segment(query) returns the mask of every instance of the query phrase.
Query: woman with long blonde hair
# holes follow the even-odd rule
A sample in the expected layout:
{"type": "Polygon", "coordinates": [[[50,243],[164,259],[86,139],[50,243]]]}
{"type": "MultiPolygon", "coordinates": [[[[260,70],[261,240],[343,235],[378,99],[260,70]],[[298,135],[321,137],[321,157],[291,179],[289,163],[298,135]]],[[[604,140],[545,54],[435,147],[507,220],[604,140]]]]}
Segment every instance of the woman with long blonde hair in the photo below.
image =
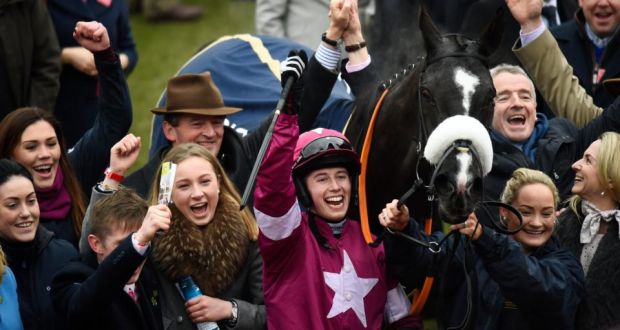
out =
{"type": "Polygon", "coordinates": [[[590,329],[615,328],[620,326],[620,255],[620,236],[619,232],[620,214],[620,147],[620,133],[606,132],[589,146],[581,158],[571,166],[576,175],[572,191],[575,195],[569,199],[569,208],[559,216],[559,226],[558,235],[564,247],[568,249],[580,260],[584,270],[586,283],[586,297],[579,307],[576,316],[576,329],[590,329]]]}

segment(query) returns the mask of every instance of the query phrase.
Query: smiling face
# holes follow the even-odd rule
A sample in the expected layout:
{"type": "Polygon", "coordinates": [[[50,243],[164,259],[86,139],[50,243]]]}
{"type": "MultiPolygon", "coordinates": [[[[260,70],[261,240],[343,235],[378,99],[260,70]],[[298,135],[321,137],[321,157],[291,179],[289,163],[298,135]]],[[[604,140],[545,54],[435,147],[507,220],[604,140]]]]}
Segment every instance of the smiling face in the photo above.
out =
{"type": "Polygon", "coordinates": [[[493,81],[496,91],[495,106],[492,125],[495,130],[508,139],[515,142],[522,142],[528,139],[532,133],[536,120],[536,105],[535,94],[532,82],[526,77],[520,74],[515,74],[506,72],[502,72],[493,77],[493,81]]]}
{"type": "Polygon", "coordinates": [[[211,163],[205,159],[197,156],[193,156],[184,160],[177,164],[174,186],[172,193],[172,200],[181,213],[188,219],[200,227],[206,225],[213,219],[219,200],[219,183],[218,178],[211,163]]]}
{"type": "Polygon", "coordinates": [[[40,212],[32,182],[28,179],[22,176],[11,176],[4,184],[0,185],[0,236],[5,240],[13,242],[30,242],[34,239],[39,220],[40,212]]]}
{"type": "Polygon", "coordinates": [[[225,116],[198,115],[188,114],[178,115],[178,123],[175,127],[165,121],[163,126],[164,134],[168,140],[172,142],[173,146],[182,143],[188,143],[193,142],[205,147],[208,151],[217,156],[221,147],[224,134],[224,126],[225,116]]]}
{"type": "Polygon", "coordinates": [[[620,0],[579,0],[579,4],[583,11],[586,21],[594,33],[599,37],[606,37],[612,34],[616,29],[620,23],[620,0]]]}
{"type": "Polygon", "coordinates": [[[27,127],[22,134],[20,141],[13,151],[12,158],[23,166],[30,172],[33,177],[35,186],[40,189],[48,188],[52,186],[58,169],[61,150],[58,139],[53,127],[46,121],[40,120],[27,127]]]}
{"type": "Polygon", "coordinates": [[[349,204],[351,191],[351,183],[348,171],[343,167],[333,167],[314,170],[307,175],[305,179],[306,186],[312,199],[313,205],[310,209],[316,214],[328,221],[339,222],[346,216],[349,204]]]}
{"type": "Polygon", "coordinates": [[[575,162],[572,166],[575,176],[574,184],[571,190],[573,193],[579,195],[582,199],[595,202],[602,197],[601,192],[605,191],[606,187],[600,182],[597,166],[597,158],[601,143],[601,140],[596,140],[585,150],[583,157],[575,162]]]}
{"type": "MultiPolygon", "coordinates": [[[[535,183],[522,186],[519,190],[511,205],[517,209],[523,216],[523,226],[521,230],[512,236],[513,238],[522,245],[523,249],[529,254],[539,247],[546,243],[553,233],[555,218],[555,207],[553,194],[549,187],[541,183],[535,183]]],[[[504,214],[508,219],[509,223],[509,227],[516,228],[518,225],[518,220],[514,214],[504,214]]]]}

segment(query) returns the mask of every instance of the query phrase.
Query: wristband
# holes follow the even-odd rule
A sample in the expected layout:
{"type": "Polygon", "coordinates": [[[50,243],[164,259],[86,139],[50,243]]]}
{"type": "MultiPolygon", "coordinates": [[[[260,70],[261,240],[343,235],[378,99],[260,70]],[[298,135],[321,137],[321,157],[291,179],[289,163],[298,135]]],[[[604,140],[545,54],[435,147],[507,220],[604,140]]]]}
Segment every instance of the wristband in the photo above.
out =
{"type": "Polygon", "coordinates": [[[363,48],[367,45],[365,41],[362,41],[359,43],[346,46],[345,45],[345,50],[348,52],[353,52],[359,50],[363,48]]]}
{"type": "Polygon", "coordinates": [[[326,32],[324,32],[321,37],[321,40],[327,44],[332,46],[334,47],[338,47],[338,41],[336,40],[331,39],[327,38],[326,32]]]}
{"type": "Polygon", "coordinates": [[[236,301],[232,299],[230,300],[229,300],[232,305],[232,311],[231,309],[232,314],[232,318],[228,319],[227,321],[227,325],[232,328],[233,328],[236,326],[238,319],[238,305],[236,301]]]}
{"type": "Polygon", "coordinates": [[[120,183],[124,178],[124,176],[120,174],[114,172],[108,167],[104,172],[105,176],[110,179],[120,183]]]}

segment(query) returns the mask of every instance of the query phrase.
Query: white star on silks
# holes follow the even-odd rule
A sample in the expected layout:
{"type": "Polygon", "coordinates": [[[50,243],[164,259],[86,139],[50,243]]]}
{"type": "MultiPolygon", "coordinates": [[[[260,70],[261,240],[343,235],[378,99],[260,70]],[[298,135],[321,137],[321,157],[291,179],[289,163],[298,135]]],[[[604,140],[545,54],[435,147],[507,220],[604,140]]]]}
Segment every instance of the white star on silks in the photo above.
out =
{"type": "Polygon", "coordinates": [[[343,250],[344,263],[340,273],[336,273],[324,272],[325,283],[335,292],[331,309],[326,318],[331,318],[348,310],[352,309],[365,328],[367,325],[365,313],[364,298],[372,289],[378,281],[378,278],[359,278],[355,269],[346,251],[343,250]]]}

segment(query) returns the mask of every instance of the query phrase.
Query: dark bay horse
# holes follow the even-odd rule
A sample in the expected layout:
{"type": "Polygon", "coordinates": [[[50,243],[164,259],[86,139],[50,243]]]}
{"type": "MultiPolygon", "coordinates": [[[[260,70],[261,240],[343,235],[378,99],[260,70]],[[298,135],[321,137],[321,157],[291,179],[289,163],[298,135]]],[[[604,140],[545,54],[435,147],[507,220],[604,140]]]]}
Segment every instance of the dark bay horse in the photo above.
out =
{"type": "MultiPolygon", "coordinates": [[[[426,12],[422,7],[419,22],[425,46],[426,56],[390,86],[375,121],[372,144],[367,163],[367,187],[368,213],[373,233],[377,233],[381,230],[376,217],[387,202],[402,195],[411,187],[418,176],[428,185],[430,178],[434,177],[434,190],[442,220],[452,223],[462,222],[481,198],[482,177],[490,168],[488,150],[476,150],[478,137],[468,138],[468,134],[479,134],[488,136],[486,129],[490,124],[492,118],[494,90],[486,59],[495,50],[501,39],[501,19],[500,14],[490,23],[478,42],[456,35],[442,36],[426,12]],[[451,124],[443,128],[440,135],[432,136],[434,129],[451,116],[451,124]],[[454,145],[465,140],[474,140],[474,144],[454,145]],[[470,130],[463,137],[458,134],[461,128],[470,130]],[[430,162],[421,159],[424,149],[427,158],[435,158],[430,162]],[[471,123],[472,118],[478,119],[481,124],[475,125],[471,123]],[[431,164],[438,162],[442,165],[435,170],[431,164]],[[435,150],[428,152],[430,139],[435,150]],[[452,117],[458,114],[465,117],[452,117]]],[[[357,106],[344,133],[356,145],[356,150],[361,151],[376,98],[374,103],[357,106]]],[[[418,219],[425,218],[429,214],[426,189],[418,189],[406,203],[412,215],[418,219]]]]}

